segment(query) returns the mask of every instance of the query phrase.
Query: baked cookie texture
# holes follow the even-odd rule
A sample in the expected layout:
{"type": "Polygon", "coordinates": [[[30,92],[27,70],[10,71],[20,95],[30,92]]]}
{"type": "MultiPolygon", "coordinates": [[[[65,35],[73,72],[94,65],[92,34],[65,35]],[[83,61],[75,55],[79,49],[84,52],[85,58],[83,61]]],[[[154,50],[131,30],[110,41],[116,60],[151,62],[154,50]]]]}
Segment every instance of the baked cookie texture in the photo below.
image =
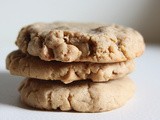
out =
{"type": "Polygon", "coordinates": [[[23,81],[19,88],[19,91],[21,95],[21,100],[26,104],[32,107],[42,109],[51,110],[55,110],[59,108],[60,110],[65,111],[73,110],[81,112],[99,112],[112,110],[116,108],[118,108],[125,104],[133,95],[135,91],[135,86],[132,80],[131,81],[128,77],[124,77],[126,78],[116,79],[108,82],[100,83],[96,83],[89,81],[81,81],[73,82],[69,84],[66,85],[59,81],[52,81],[36,80],[32,78],[28,78],[23,81]]]}
{"type": "Polygon", "coordinates": [[[46,61],[51,61],[53,60],[65,62],[90,62],[107,63],[120,62],[130,60],[135,58],[141,55],[144,51],[145,47],[143,37],[136,30],[118,25],[113,25],[82,23],[77,23],[57,22],[52,23],[36,23],[25,27],[21,29],[17,38],[16,44],[24,53],[28,53],[33,56],[37,56],[46,61]]]}
{"type": "Polygon", "coordinates": [[[9,70],[11,74],[16,75],[27,77],[36,78],[46,80],[60,80],[65,83],[67,84],[77,80],[83,80],[90,79],[95,82],[99,82],[106,81],[123,77],[130,73],[134,70],[135,66],[134,62],[132,60],[124,62],[116,63],[109,63],[111,64],[105,63],[97,63],[81,62],[77,62],[67,63],[56,61],[44,61],[39,58],[40,57],[36,57],[26,54],[22,53],[19,49],[9,54],[6,61],[7,65],[7,69],[9,70]]]}

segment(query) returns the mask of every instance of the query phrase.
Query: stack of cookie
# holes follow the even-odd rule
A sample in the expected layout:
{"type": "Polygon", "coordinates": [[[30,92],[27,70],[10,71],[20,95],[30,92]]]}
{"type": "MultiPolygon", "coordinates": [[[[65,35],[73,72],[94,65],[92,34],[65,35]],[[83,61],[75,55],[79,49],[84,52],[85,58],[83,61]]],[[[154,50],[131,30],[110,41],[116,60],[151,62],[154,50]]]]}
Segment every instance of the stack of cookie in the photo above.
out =
{"type": "Polygon", "coordinates": [[[111,110],[119,107],[123,105],[133,96],[135,89],[134,83],[126,75],[132,72],[135,66],[133,59],[141,55],[144,51],[145,46],[144,44],[143,37],[136,31],[132,29],[117,25],[112,25],[81,23],[53,22],[55,23],[38,23],[27,26],[21,29],[17,38],[16,44],[20,49],[9,54],[6,61],[7,67],[11,74],[27,77],[21,84],[19,88],[22,102],[35,108],[50,110],[61,109],[59,110],[66,111],[73,110],[81,112],[99,112],[111,110]]]}

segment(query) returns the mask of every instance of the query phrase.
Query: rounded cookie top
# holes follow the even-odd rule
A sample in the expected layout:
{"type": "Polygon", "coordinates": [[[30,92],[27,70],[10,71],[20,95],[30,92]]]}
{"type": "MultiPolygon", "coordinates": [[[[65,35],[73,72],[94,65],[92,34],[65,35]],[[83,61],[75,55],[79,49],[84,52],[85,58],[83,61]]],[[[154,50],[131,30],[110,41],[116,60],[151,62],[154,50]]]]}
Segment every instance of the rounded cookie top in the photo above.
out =
{"type": "Polygon", "coordinates": [[[133,81],[126,77],[125,78],[117,79],[112,81],[101,83],[96,83],[89,81],[79,81],[66,85],[61,82],[56,81],[52,81],[36,80],[31,78],[27,78],[27,79],[23,81],[19,89],[21,96],[21,100],[28,105],[33,107],[36,108],[50,110],[54,110],[60,108],[60,110],[64,111],[73,110],[81,112],[99,112],[112,110],[120,107],[126,103],[133,95],[135,90],[135,86],[133,82],[133,81]]]}
{"type": "Polygon", "coordinates": [[[142,35],[135,30],[118,25],[93,24],[89,23],[77,23],[57,22],[52,23],[36,23],[25,27],[21,29],[17,38],[16,44],[24,53],[28,53],[34,56],[39,56],[42,60],[49,61],[53,60],[65,62],[93,62],[106,63],[126,61],[134,58],[140,56],[144,52],[145,46],[142,35]]]}
{"type": "Polygon", "coordinates": [[[106,81],[118,78],[125,76],[134,70],[135,66],[134,62],[132,60],[124,62],[114,63],[109,63],[111,64],[105,63],[100,63],[80,62],[74,62],[70,63],[55,61],[44,61],[42,60],[38,57],[36,57],[22,53],[19,49],[9,54],[6,61],[6,65],[9,70],[11,74],[34,78],[42,79],[47,80],[60,80],[65,83],[67,84],[73,82],[71,81],[90,79],[95,82],[99,82],[106,81]]]}

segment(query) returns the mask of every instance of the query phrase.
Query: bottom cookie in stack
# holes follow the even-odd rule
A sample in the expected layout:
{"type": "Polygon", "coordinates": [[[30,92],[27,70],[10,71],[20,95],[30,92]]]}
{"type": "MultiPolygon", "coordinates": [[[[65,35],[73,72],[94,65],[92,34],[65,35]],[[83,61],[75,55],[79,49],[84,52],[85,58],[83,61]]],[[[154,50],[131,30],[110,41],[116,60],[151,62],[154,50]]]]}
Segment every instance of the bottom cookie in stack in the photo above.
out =
{"type": "Polygon", "coordinates": [[[19,88],[19,89],[21,96],[21,100],[26,104],[35,108],[50,110],[54,110],[60,108],[60,110],[65,111],[73,110],[81,112],[99,112],[112,110],[120,107],[126,103],[133,95],[135,90],[135,86],[133,82],[130,78],[126,77],[118,79],[117,79],[106,82],[98,83],[93,82],[89,80],[73,82],[69,84],[65,84],[59,81],[53,81],[39,80],[32,78],[26,78],[22,83],[19,88]]]}

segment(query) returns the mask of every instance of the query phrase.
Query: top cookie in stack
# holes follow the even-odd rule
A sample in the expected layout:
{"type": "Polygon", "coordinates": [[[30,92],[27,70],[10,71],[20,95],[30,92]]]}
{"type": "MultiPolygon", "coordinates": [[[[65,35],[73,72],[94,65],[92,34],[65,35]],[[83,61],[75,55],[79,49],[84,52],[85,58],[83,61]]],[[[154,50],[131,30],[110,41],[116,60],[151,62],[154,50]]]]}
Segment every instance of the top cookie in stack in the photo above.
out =
{"type": "Polygon", "coordinates": [[[91,24],[79,23],[70,23],[57,22],[53,23],[38,23],[30,25],[25,27],[21,30],[17,39],[16,43],[22,52],[27,53],[33,56],[39,56],[42,60],[49,61],[54,60],[64,62],[86,62],[105,63],[109,63],[120,62],[130,60],[135,58],[139,56],[143,53],[145,48],[143,38],[138,32],[130,28],[128,28],[118,25],[91,24]]]}
{"type": "Polygon", "coordinates": [[[145,46],[143,39],[140,33],[132,29],[117,25],[92,24],[90,23],[75,23],[56,22],[52,23],[38,23],[26,26],[27,27],[22,28],[18,35],[16,43],[19,48],[19,50],[11,52],[8,56],[6,62],[7,69],[9,69],[11,74],[27,77],[25,81],[23,81],[19,89],[21,96],[21,100],[28,105],[37,108],[51,110],[59,108],[62,110],[67,111],[73,109],[82,112],[98,112],[111,110],[120,107],[132,97],[135,89],[134,83],[128,78],[126,76],[134,70],[135,66],[133,59],[139,56],[144,52],[145,46]],[[63,82],[58,82],[59,80],[63,82]],[[50,81],[55,80],[57,81],[50,81]]]}

